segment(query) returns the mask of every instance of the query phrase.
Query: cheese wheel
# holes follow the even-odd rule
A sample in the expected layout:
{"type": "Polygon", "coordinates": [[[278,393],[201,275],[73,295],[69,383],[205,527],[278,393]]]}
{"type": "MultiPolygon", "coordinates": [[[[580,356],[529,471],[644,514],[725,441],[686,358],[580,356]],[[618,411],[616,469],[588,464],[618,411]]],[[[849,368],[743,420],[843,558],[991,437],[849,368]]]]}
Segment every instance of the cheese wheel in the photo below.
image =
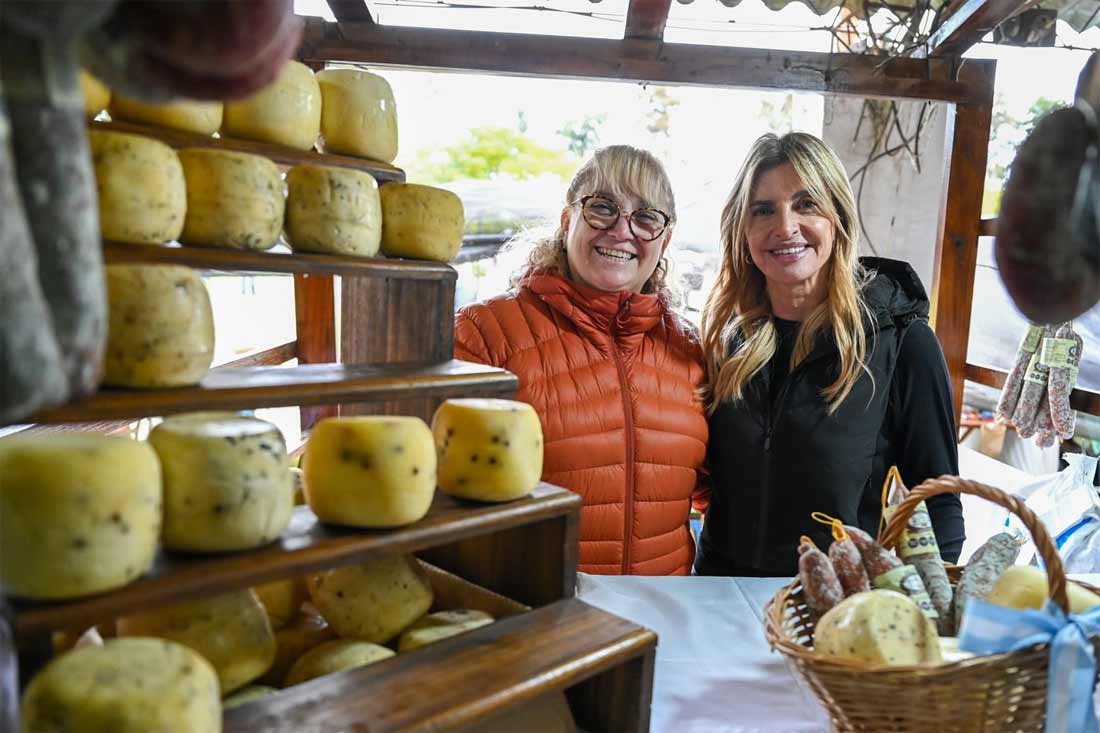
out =
{"type": "Polygon", "coordinates": [[[51,662],[31,682],[22,698],[22,733],[151,733],[221,733],[222,717],[217,677],[209,662],[184,645],[159,639],[132,638],[109,640],[102,646],[88,646],[67,653],[51,662]]]}
{"type": "Polygon", "coordinates": [[[293,490],[284,438],[276,426],[263,420],[226,412],[197,412],[168,417],[150,432],[149,441],[160,458],[163,474],[164,508],[162,543],[172,550],[220,552],[252,548],[274,541],[289,523],[293,508],[293,490]]]}
{"type": "Polygon", "coordinates": [[[255,94],[243,100],[225,103],[222,130],[227,136],[280,144],[303,150],[313,149],[319,133],[322,109],[320,88],[312,70],[300,62],[287,61],[275,81],[255,94]]]}
{"type": "Polygon", "coordinates": [[[824,614],[816,626],[814,638],[814,650],[821,655],[881,665],[912,665],[926,663],[939,664],[942,660],[939,638],[934,624],[908,596],[891,590],[878,589],[857,593],[847,598],[824,614]]]}
{"type": "Polygon", "coordinates": [[[269,696],[278,692],[277,688],[261,685],[252,685],[241,689],[226,698],[222,701],[222,710],[228,710],[253,701],[269,696]]]}
{"type": "Polygon", "coordinates": [[[105,239],[135,244],[158,245],[178,238],[182,231],[186,210],[186,190],[183,168],[175,151],[161,142],[142,136],[92,129],[88,134],[97,187],[101,235],[105,239]]]}
{"type": "Polygon", "coordinates": [[[515,733],[519,731],[526,733],[575,733],[578,729],[564,692],[546,694],[526,703],[493,716],[469,729],[469,733],[515,733]]]}
{"type": "Polygon", "coordinates": [[[300,165],[291,169],[287,176],[288,194],[286,206],[286,232],[288,244],[296,251],[371,257],[378,253],[381,239],[382,214],[377,182],[373,177],[363,172],[345,168],[309,165],[300,165]]]}
{"type": "Polygon", "coordinates": [[[398,135],[395,103],[391,87],[385,79],[369,72],[351,69],[326,69],[315,74],[322,93],[321,130],[325,152],[363,157],[389,163],[396,158],[398,147],[398,135]]]}
{"type": "Polygon", "coordinates": [[[308,578],[309,590],[314,604],[339,636],[380,643],[387,642],[427,612],[433,600],[433,593],[430,583],[414,558],[406,555],[392,555],[369,560],[361,564],[329,570],[308,578]]]}
{"type": "Polygon", "coordinates": [[[263,607],[255,593],[246,589],[119,618],[117,622],[117,632],[120,637],[145,636],[169,639],[189,647],[203,656],[214,668],[217,674],[222,696],[240,688],[259,677],[270,668],[275,656],[275,637],[263,607]]]}
{"type": "Polygon", "coordinates": [[[262,584],[253,588],[264,607],[274,629],[281,629],[297,616],[302,604],[309,598],[308,589],[304,578],[291,578],[262,584]]]}
{"type": "Polygon", "coordinates": [[[458,196],[448,190],[416,184],[388,183],[379,189],[382,208],[382,228],[381,251],[389,256],[448,262],[456,258],[462,243],[464,224],[464,208],[458,196]]]}
{"type": "Polygon", "coordinates": [[[79,75],[80,85],[84,102],[84,113],[87,118],[93,119],[108,106],[110,99],[110,91],[108,87],[85,70],[81,69],[79,75]]]}
{"type": "Polygon", "coordinates": [[[199,382],[209,370],[214,351],[214,333],[213,316],[208,293],[199,275],[189,268],[171,265],[109,265],[106,269],[110,315],[104,381],[107,385],[139,388],[193,385],[199,382]]]}
{"type": "Polygon", "coordinates": [[[180,241],[189,245],[248,250],[267,250],[275,244],[282,229],[285,204],[284,187],[278,167],[267,158],[248,154],[190,147],[178,152],[184,170],[187,194],[187,212],[180,241]]]}
{"type": "Polygon", "coordinates": [[[288,673],[285,684],[288,687],[319,677],[341,671],[369,665],[394,656],[393,650],[370,642],[340,639],[326,642],[310,650],[297,660],[288,673]]]}
{"type": "Polygon", "coordinates": [[[162,103],[148,103],[123,96],[116,92],[111,97],[108,109],[112,119],[173,129],[205,135],[213,135],[221,127],[223,112],[222,102],[184,100],[162,103]]]}
{"type": "Polygon", "coordinates": [[[150,569],[155,555],[161,519],[161,475],[156,455],[147,444],[124,438],[113,438],[91,433],[68,433],[25,436],[15,435],[0,440],[0,589],[6,594],[29,599],[65,599],[94,594],[122,586],[150,569]]]}
{"type": "Polygon", "coordinates": [[[528,495],[540,480],[543,460],[542,431],[538,416],[529,404],[512,400],[471,398],[446,400],[437,410],[433,418],[432,428],[438,453],[438,486],[444,491],[455,496],[482,501],[507,501],[528,495]]]}
{"type": "Polygon", "coordinates": [[[325,419],[315,425],[307,443],[303,460],[304,492],[311,509],[324,522],[360,527],[379,528],[402,526],[418,521],[427,513],[433,499],[436,483],[436,463],[431,431],[421,418],[400,416],[357,416],[325,419]]]}
{"type": "Polygon", "coordinates": [[[311,649],[335,637],[335,633],[321,615],[314,610],[304,611],[293,618],[288,625],[275,632],[276,644],[275,658],[270,668],[257,682],[264,685],[282,686],[291,667],[302,655],[311,649]]]}
{"type": "Polygon", "coordinates": [[[400,652],[410,651],[494,622],[492,615],[476,610],[451,610],[429,614],[416,622],[401,634],[398,646],[400,652]]]}

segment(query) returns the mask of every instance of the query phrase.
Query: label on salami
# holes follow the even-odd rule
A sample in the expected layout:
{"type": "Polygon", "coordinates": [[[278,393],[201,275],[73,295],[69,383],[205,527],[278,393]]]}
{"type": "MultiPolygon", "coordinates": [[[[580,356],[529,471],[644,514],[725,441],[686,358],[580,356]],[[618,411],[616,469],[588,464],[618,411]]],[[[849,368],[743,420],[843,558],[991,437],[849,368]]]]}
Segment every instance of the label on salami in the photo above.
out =
{"type": "Polygon", "coordinates": [[[1048,380],[1049,370],[1047,366],[1041,363],[1039,353],[1036,353],[1031,356],[1027,370],[1024,379],[1027,381],[1045,385],[1048,380]]]}
{"type": "MultiPolygon", "coordinates": [[[[939,549],[930,517],[926,504],[922,501],[917,506],[909,518],[899,538],[897,545],[897,553],[902,560],[909,563],[918,558],[928,555],[939,556],[939,549]]],[[[884,509],[884,515],[888,522],[898,507],[889,506],[884,509]]]]}
{"type": "Polygon", "coordinates": [[[872,585],[877,589],[893,590],[905,594],[919,606],[927,618],[938,621],[939,616],[925,587],[923,582],[914,566],[906,564],[881,574],[874,579],[872,585]]]}
{"type": "Polygon", "coordinates": [[[1031,325],[1020,348],[1027,353],[1035,353],[1040,345],[1040,341],[1044,333],[1044,328],[1040,326],[1031,325]]]}
{"type": "Polygon", "coordinates": [[[1040,362],[1049,368],[1059,368],[1070,369],[1075,368],[1079,360],[1078,343],[1073,339],[1067,339],[1047,337],[1042,340],[1040,362]]]}

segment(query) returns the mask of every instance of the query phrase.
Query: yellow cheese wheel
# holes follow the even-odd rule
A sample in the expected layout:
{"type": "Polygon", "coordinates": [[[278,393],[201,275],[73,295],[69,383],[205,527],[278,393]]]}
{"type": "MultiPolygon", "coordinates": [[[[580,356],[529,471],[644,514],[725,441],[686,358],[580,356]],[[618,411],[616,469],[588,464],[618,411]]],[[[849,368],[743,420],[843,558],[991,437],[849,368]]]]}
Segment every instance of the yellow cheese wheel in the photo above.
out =
{"type": "Polygon", "coordinates": [[[241,689],[226,698],[222,701],[222,710],[229,710],[244,704],[267,697],[278,692],[277,688],[261,685],[252,685],[241,689]]]}
{"type": "Polygon", "coordinates": [[[303,462],[304,493],[313,512],[324,522],[360,527],[377,528],[402,526],[418,521],[428,512],[435,491],[436,463],[431,431],[421,418],[400,416],[357,416],[325,419],[314,426],[306,446],[303,462]]]}
{"type": "Polygon", "coordinates": [[[402,555],[392,555],[369,560],[361,564],[329,570],[309,578],[309,588],[314,604],[339,636],[380,643],[387,642],[427,612],[433,600],[433,592],[430,584],[414,557],[402,555]]]}
{"type": "Polygon", "coordinates": [[[531,701],[493,716],[469,729],[469,733],[516,733],[521,730],[525,733],[574,733],[578,730],[566,697],[564,693],[558,692],[544,695],[531,701]]]}
{"type": "Polygon", "coordinates": [[[446,400],[436,411],[432,425],[439,460],[438,481],[440,489],[458,497],[483,501],[507,501],[528,495],[538,483],[542,472],[543,454],[542,433],[538,415],[529,404],[511,400],[470,398],[446,400]]]}
{"type": "Polygon", "coordinates": [[[222,695],[245,686],[268,670],[275,657],[275,637],[263,607],[255,593],[247,589],[118,618],[117,631],[120,637],[145,636],[169,639],[189,647],[204,657],[216,670],[222,695]]]}
{"type": "Polygon", "coordinates": [[[325,152],[363,157],[389,163],[396,158],[398,147],[398,135],[395,103],[391,87],[385,79],[369,72],[351,69],[327,69],[316,74],[322,96],[321,130],[325,152]]]}
{"type": "Polygon", "coordinates": [[[163,470],[164,512],[162,543],[172,550],[220,552],[252,548],[271,542],[281,534],[289,522],[293,508],[293,490],[284,438],[276,426],[263,420],[226,412],[197,412],[168,417],[150,432],[149,441],[157,453],[163,470]]]}
{"type": "Polygon", "coordinates": [[[461,246],[464,228],[464,208],[458,196],[448,190],[417,184],[389,183],[380,188],[380,197],[383,211],[381,249],[388,256],[448,262],[455,258],[461,246]]]}
{"type": "Polygon", "coordinates": [[[141,136],[94,129],[89,131],[89,141],[96,178],[101,232],[104,239],[136,244],[157,245],[176,239],[182,231],[186,210],[186,189],[182,165],[175,151],[161,142],[141,136]]]}
{"type": "Polygon", "coordinates": [[[274,629],[281,629],[297,616],[303,603],[309,598],[308,590],[304,577],[274,581],[257,586],[253,588],[264,607],[274,629]]]}
{"type": "Polygon", "coordinates": [[[340,639],[326,642],[308,651],[297,660],[288,673],[285,684],[288,687],[319,677],[341,671],[369,665],[394,656],[393,650],[380,645],[364,641],[340,639]]]}
{"type": "Polygon", "coordinates": [[[476,610],[451,610],[429,614],[416,622],[401,634],[397,648],[401,652],[410,651],[494,622],[492,615],[476,610]]]}
{"type": "Polygon", "coordinates": [[[304,610],[291,620],[289,624],[275,632],[276,644],[275,658],[269,670],[256,681],[261,684],[281,687],[292,665],[307,651],[335,637],[335,633],[321,615],[311,606],[307,606],[310,610],[304,610]]]}
{"type": "Polygon", "coordinates": [[[857,593],[847,598],[824,614],[816,626],[814,640],[815,652],[827,656],[882,665],[913,665],[925,663],[939,664],[943,659],[935,625],[908,596],[891,590],[878,589],[857,593]]]}
{"type": "Polygon", "coordinates": [[[83,596],[117,588],[142,575],[153,563],[161,521],[161,477],[156,455],[148,445],[128,439],[77,432],[0,438],[0,588],[5,594],[32,599],[62,599],[83,596]]]}
{"type": "Polygon", "coordinates": [[[109,88],[82,68],[79,73],[79,79],[84,101],[84,113],[87,118],[93,119],[108,106],[111,97],[109,88]]]}
{"type": "MultiPolygon", "coordinates": [[[[1017,609],[1042,609],[1049,597],[1048,583],[1046,573],[1038,567],[1014,565],[1006,569],[997,579],[991,591],[986,598],[991,603],[1017,609]]],[[[1100,596],[1073,582],[1067,582],[1067,592],[1071,614],[1082,614],[1100,605],[1100,596]]]]}
{"type": "Polygon", "coordinates": [[[382,215],[377,183],[373,177],[363,172],[351,169],[325,166],[301,165],[291,169],[287,176],[288,194],[286,206],[286,232],[288,244],[296,251],[371,257],[377,254],[381,242],[382,215]]]}
{"type": "Polygon", "coordinates": [[[112,119],[173,129],[205,135],[213,135],[221,127],[223,112],[222,102],[212,101],[182,100],[163,103],[148,103],[122,96],[116,92],[111,97],[108,109],[112,119]]]}
{"type": "Polygon", "coordinates": [[[222,131],[228,136],[286,145],[302,150],[312,150],[319,134],[322,108],[321,92],[313,71],[299,61],[287,61],[275,81],[251,97],[238,101],[225,103],[222,131]]]}
{"type": "Polygon", "coordinates": [[[214,351],[214,333],[213,316],[208,293],[199,275],[188,267],[169,265],[109,265],[106,269],[109,310],[108,346],[105,361],[104,383],[113,386],[141,388],[191,385],[199,382],[209,370],[214,351]]]}
{"type": "Polygon", "coordinates": [[[71,651],[51,662],[31,682],[25,692],[22,703],[22,733],[196,733],[221,733],[222,715],[217,677],[210,664],[186,646],[162,639],[132,638],[111,640],[102,646],[89,646],[71,651]]]}
{"type": "Polygon", "coordinates": [[[189,147],[178,152],[184,171],[187,193],[187,212],[180,241],[189,245],[248,250],[267,250],[276,243],[283,225],[285,202],[284,187],[278,167],[267,158],[249,154],[189,147]]]}

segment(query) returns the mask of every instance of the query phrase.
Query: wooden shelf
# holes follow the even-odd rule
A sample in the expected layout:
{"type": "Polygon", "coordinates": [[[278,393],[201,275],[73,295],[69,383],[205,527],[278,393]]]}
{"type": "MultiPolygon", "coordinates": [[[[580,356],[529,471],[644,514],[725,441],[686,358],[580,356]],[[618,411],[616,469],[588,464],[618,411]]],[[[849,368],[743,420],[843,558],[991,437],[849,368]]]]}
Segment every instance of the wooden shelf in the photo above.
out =
{"type": "Polygon", "coordinates": [[[157,139],[176,149],[199,147],[241,152],[264,156],[276,163],[287,167],[302,164],[313,164],[352,168],[369,174],[380,182],[403,182],[406,178],[403,170],[386,163],[356,157],[299,150],[285,146],[241,139],[209,136],[159,127],[112,121],[91,121],[88,128],[141,135],[157,139]]]}
{"type": "MultiPolygon", "coordinates": [[[[511,617],[407,654],[402,654],[375,665],[326,676],[228,711],[224,717],[224,733],[256,733],[279,730],[316,731],[368,730],[372,733],[410,733],[414,731],[448,731],[463,728],[509,707],[570,686],[652,653],[657,642],[654,632],[570,598],[517,616],[511,617]]],[[[637,702],[648,710],[649,698],[637,702]]]]}
{"type": "Polygon", "coordinates": [[[84,599],[53,603],[12,602],[13,628],[17,637],[70,627],[85,627],[110,620],[125,612],[162,606],[361,561],[370,555],[412,552],[579,511],[581,500],[577,494],[548,484],[539,484],[531,496],[504,504],[486,504],[459,500],[437,491],[430,512],[416,524],[391,530],[362,530],[322,525],[306,506],[298,507],[287,530],[277,542],[255,550],[226,554],[190,555],[163,551],[149,574],[115,591],[84,599]]]}
{"type": "Polygon", "coordinates": [[[293,367],[277,366],[222,368],[211,371],[198,386],[147,390],[104,389],[89,398],[37,413],[26,419],[27,423],[47,423],[97,421],[162,415],[186,411],[221,409],[235,410],[296,405],[303,406],[382,401],[392,399],[418,397],[512,395],[518,386],[518,379],[506,370],[455,360],[434,365],[366,365],[310,364],[293,367]]]}
{"type": "Polygon", "coordinates": [[[197,269],[239,272],[262,272],[352,276],[431,281],[455,280],[458,274],[450,265],[434,262],[383,257],[365,258],[331,255],[260,251],[245,251],[179,246],[137,245],[106,241],[103,245],[104,259],[109,264],[132,264],[137,263],[186,265],[197,269]]]}

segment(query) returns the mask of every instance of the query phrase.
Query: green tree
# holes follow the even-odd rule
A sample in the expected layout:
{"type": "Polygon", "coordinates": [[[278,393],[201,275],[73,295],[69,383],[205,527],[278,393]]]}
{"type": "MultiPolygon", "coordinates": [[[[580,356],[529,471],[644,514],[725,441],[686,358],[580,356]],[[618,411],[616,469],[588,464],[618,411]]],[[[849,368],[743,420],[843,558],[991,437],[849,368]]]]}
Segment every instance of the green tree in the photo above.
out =
{"type": "Polygon", "coordinates": [[[996,216],[999,211],[1002,191],[1008,176],[1009,168],[1019,146],[1031,132],[1042,117],[1057,109],[1067,106],[1064,102],[1043,97],[1036,99],[1030,106],[1024,118],[1018,118],[1008,111],[1002,96],[998,95],[995,100],[992,118],[985,188],[982,211],[983,215],[996,216]]]}
{"type": "Polygon", "coordinates": [[[589,152],[597,147],[600,141],[599,129],[606,120],[606,114],[586,115],[582,121],[570,121],[556,132],[568,141],[568,148],[572,154],[581,159],[589,152]]]}
{"type": "Polygon", "coordinates": [[[489,179],[499,175],[507,175],[519,179],[524,179],[550,173],[566,180],[575,172],[577,164],[566,152],[545,147],[523,134],[506,128],[492,127],[481,127],[470,130],[466,138],[458,144],[435,150],[423,150],[419,152],[411,168],[414,175],[413,179],[431,183],[444,183],[459,179],[489,179]]]}

